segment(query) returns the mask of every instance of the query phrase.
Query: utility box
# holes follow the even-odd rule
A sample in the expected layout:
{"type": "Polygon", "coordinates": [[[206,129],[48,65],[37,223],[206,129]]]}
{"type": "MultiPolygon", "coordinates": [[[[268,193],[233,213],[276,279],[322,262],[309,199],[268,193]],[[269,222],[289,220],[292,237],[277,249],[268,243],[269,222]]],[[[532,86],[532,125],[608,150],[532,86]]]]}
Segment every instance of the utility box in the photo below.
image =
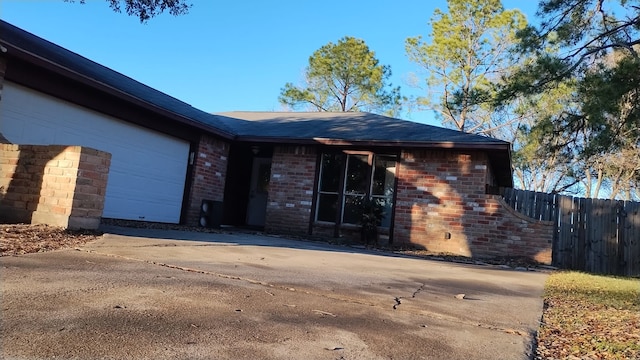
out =
{"type": "Polygon", "coordinates": [[[200,210],[199,225],[202,227],[219,229],[221,227],[223,212],[223,201],[217,201],[209,200],[203,199],[201,205],[200,210]]]}

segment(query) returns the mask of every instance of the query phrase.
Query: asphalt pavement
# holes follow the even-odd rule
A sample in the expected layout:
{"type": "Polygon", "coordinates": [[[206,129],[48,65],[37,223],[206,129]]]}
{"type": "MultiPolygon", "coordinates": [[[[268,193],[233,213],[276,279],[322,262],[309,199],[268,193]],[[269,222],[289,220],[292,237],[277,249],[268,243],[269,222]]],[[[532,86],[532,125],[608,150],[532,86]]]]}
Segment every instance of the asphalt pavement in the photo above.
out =
{"type": "Polygon", "coordinates": [[[548,274],[534,271],[517,271],[492,266],[470,265],[419,259],[378,251],[245,233],[206,233],[109,227],[102,238],[81,248],[0,258],[1,306],[0,356],[5,359],[440,359],[529,359],[533,350],[533,340],[541,318],[543,284],[548,274]]]}

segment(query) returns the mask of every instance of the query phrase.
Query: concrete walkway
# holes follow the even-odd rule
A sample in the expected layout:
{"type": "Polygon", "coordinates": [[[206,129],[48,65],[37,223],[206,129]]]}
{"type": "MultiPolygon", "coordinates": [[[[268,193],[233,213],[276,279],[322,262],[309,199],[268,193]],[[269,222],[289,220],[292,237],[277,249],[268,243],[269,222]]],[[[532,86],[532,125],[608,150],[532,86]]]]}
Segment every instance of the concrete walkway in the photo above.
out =
{"type": "Polygon", "coordinates": [[[527,359],[542,310],[542,292],[546,274],[409,258],[376,251],[369,251],[320,243],[238,233],[222,234],[110,227],[102,238],[79,249],[1,258],[2,320],[2,358],[39,358],[252,359],[527,359]]]}

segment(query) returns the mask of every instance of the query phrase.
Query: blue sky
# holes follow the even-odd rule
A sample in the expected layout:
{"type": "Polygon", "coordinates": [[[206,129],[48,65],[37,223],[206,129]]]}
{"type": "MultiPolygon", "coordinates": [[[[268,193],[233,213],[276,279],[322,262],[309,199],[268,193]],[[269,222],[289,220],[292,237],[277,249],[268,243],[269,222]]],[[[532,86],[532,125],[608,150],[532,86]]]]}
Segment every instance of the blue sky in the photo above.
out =
{"type": "MultiPolygon", "coordinates": [[[[396,86],[401,86],[403,95],[419,95],[420,91],[409,86],[407,82],[410,73],[419,71],[417,65],[410,63],[405,55],[404,41],[407,37],[419,35],[427,36],[429,32],[427,24],[436,7],[446,10],[446,0],[423,1],[407,0],[386,1],[372,0],[366,1],[326,0],[321,2],[300,0],[266,1],[249,0],[235,1],[191,0],[193,6],[188,15],[176,17],[166,14],[152,19],[146,24],[140,24],[137,18],[113,12],[105,0],[88,0],[85,5],[57,0],[42,1],[2,0],[0,4],[0,18],[26,30],[208,112],[243,110],[250,111],[275,111],[283,110],[277,99],[281,88],[286,82],[301,83],[308,58],[313,52],[330,41],[335,42],[346,35],[363,39],[375,53],[381,64],[390,65],[393,73],[391,81],[396,86]]],[[[505,8],[519,8],[532,21],[537,1],[528,0],[518,1],[503,1],[505,8]]],[[[438,125],[431,112],[425,111],[402,115],[406,119],[438,125]]]]}

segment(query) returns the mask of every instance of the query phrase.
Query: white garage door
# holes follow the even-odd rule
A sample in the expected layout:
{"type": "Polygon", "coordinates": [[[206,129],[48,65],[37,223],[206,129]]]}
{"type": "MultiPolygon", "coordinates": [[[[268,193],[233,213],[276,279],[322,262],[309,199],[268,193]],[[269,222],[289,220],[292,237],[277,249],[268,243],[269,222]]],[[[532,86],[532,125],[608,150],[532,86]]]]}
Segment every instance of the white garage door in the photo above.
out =
{"type": "Polygon", "coordinates": [[[5,83],[0,101],[0,131],[11,143],[45,145],[53,144],[86,146],[112,153],[112,158],[108,182],[103,216],[109,218],[179,223],[190,143],[167,135],[128,123],[12,83],[5,83]]]}

